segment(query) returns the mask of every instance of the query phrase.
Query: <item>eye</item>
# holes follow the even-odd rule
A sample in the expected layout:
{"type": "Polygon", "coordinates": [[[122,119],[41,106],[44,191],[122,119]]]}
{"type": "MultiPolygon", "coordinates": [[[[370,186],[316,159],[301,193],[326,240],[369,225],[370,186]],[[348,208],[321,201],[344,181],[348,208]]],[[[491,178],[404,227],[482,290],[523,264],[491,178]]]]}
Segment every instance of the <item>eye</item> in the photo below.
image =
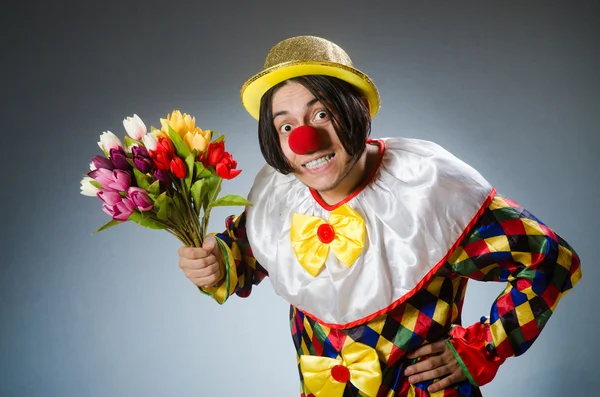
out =
{"type": "Polygon", "coordinates": [[[290,124],[285,124],[280,127],[280,132],[285,134],[290,133],[293,129],[292,125],[290,124]]]}
{"type": "Polygon", "coordinates": [[[320,120],[324,120],[328,117],[328,113],[325,111],[324,110],[317,112],[317,114],[315,116],[315,120],[319,121],[320,120]]]}

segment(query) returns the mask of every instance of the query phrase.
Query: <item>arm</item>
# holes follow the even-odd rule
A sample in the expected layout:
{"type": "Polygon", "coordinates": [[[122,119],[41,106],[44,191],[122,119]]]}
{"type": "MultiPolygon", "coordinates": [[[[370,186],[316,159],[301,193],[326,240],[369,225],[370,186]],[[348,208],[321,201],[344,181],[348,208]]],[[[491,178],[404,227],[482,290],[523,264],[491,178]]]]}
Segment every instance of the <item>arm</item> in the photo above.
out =
{"type": "Polygon", "coordinates": [[[485,211],[469,234],[448,260],[452,270],[461,276],[481,281],[498,281],[507,283],[506,288],[493,303],[489,316],[482,317],[480,321],[466,328],[458,325],[453,328],[447,343],[472,384],[481,386],[493,380],[499,367],[508,357],[523,355],[537,338],[560,301],[577,283],[581,277],[580,261],[576,253],[569,244],[526,210],[510,200],[497,196],[485,211]]]}
{"type": "Polygon", "coordinates": [[[254,257],[249,243],[247,239],[245,227],[246,216],[245,212],[238,216],[230,216],[226,221],[226,230],[222,233],[215,234],[216,239],[221,253],[221,260],[219,261],[223,277],[215,287],[198,287],[201,292],[214,298],[219,304],[223,304],[233,293],[241,297],[247,297],[250,295],[253,285],[257,285],[268,275],[265,269],[258,263],[254,257]]]}

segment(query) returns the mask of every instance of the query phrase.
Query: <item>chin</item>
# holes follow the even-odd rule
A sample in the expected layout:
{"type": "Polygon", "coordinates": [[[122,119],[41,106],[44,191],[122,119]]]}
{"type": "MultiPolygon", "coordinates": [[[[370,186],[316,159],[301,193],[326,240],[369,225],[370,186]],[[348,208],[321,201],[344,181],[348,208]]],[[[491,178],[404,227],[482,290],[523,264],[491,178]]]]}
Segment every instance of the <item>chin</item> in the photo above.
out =
{"type": "Polygon", "coordinates": [[[332,181],[328,180],[324,180],[325,178],[318,179],[314,178],[297,178],[304,184],[308,187],[315,190],[320,193],[321,192],[326,192],[334,189],[340,182],[336,180],[332,181]]]}

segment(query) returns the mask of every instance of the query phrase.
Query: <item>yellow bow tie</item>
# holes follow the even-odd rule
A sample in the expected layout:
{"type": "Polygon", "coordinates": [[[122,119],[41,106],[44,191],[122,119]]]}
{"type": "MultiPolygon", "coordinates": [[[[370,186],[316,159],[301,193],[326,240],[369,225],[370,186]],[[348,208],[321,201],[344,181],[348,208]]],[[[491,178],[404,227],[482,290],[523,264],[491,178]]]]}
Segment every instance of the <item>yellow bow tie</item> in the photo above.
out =
{"type": "Polygon", "coordinates": [[[348,381],[368,397],[376,397],[382,381],[381,369],[377,352],[372,348],[361,343],[355,342],[342,349],[341,358],[336,359],[306,355],[300,356],[300,366],[304,381],[305,388],[316,397],[342,397],[348,381]]]}
{"type": "Polygon", "coordinates": [[[352,208],[345,204],[330,213],[328,223],[321,218],[293,213],[290,234],[291,241],[296,257],[305,270],[314,277],[318,275],[326,261],[331,249],[337,258],[348,267],[359,257],[364,246],[365,230],[365,222],[352,208]]]}

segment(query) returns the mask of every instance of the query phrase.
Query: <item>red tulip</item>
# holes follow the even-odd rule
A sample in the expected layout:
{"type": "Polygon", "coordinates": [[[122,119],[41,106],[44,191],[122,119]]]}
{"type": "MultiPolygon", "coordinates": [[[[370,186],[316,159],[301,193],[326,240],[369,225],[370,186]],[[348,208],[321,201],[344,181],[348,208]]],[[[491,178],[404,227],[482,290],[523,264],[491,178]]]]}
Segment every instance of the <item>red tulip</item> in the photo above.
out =
{"type": "Polygon", "coordinates": [[[233,160],[231,154],[225,151],[224,145],[224,141],[211,143],[208,148],[206,157],[201,154],[200,160],[206,168],[208,166],[213,166],[218,176],[224,179],[232,179],[241,173],[241,170],[236,169],[237,165],[237,162],[233,160]]]}
{"type": "Polygon", "coordinates": [[[178,178],[182,179],[186,177],[187,171],[186,166],[184,162],[178,156],[174,156],[170,163],[170,169],[173,174],[174,175],[178,178]]]}
{"type": "Polygon", "coordinates": [[[221,158],[225,152],[224,145],[224,141],[219,141],[221,142],[211,143],[209,146],[207,152],[207,159],[208,165],[215,167],[219,162],[221,158]]]}
{"type": "Polygon", "coordinates": [[[149,154],[155,165],[157,169],[164,171],[170,170],[169,169],[169,165],[171,158],[171,156],[167,153],[149,150],[149,154]]]}
{"type": "Polygon", "coordinates": [[[156,151],[162,151],[171,153],[173,155],[175,154],[174,147],[170,139],[165,137],[162,137],[158,139],[156,151]]]}
{"type": "Polygon", "coordinates": [[[149,150],[150,156],[159,170],[167,171],[171,167],[169,167],[171,160],[175,155],[174,152],[174,148],[172,142],[168,138],[162,137],[158,140],[156,150],[149,150]]]}
{"type": "Polygon", "coordinates": [[[225,152],[222,156],[219,162],[215,168],[217,175],[224,179],[232,179],[241,173],[241,170],[236,169],[238,163],[232,158],[231,153],[225,152]]]}

